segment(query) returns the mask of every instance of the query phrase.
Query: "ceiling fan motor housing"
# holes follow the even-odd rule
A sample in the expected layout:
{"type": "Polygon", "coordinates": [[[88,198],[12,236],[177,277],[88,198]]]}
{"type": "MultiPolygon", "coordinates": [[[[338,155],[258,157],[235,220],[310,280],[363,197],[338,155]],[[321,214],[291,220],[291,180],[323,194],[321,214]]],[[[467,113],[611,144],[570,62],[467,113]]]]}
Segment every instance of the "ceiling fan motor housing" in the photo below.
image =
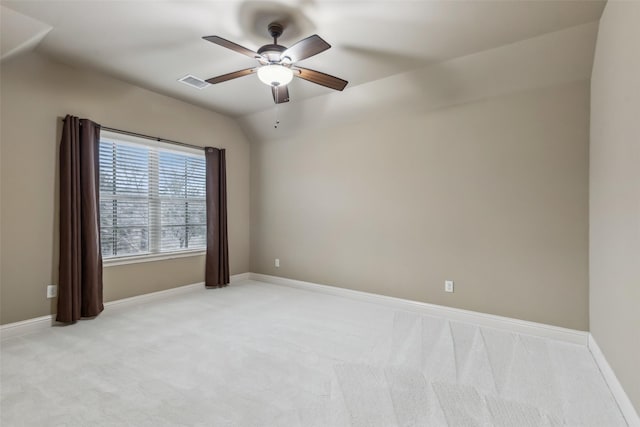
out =
{"type": "Polygon", "coordinates": [[[286,47],[276,44],[267,44],[258,49],[257,53],[268,59],[269,63],[279,63],[280,59],[281,53],[285,51],[286,47]]]}

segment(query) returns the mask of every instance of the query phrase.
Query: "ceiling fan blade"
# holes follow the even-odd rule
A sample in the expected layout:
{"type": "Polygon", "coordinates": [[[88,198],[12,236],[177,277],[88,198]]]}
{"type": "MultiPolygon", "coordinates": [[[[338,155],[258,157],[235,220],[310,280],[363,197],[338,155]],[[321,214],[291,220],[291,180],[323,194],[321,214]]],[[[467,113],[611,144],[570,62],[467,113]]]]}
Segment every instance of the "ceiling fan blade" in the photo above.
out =
{"type": "Polygon", "coordinates": [[[297,62],[323,52],[331,47],[327,42],[317,35],[313,35],[298,42],[281,53],[281,60],[288,57],[292,63],[297,62]]]}
{"type": "Polygon", "coordinates": [[[206,80],[207,83],[214,84],[224,82],[233,79],[251,74],[256,72],[257,68],[256,67],[250,68],[237,71],[214,77],[206,80]]]}
{"type": "Polygon", "coordinates": [[[260,54],[235,43],[227,40],[218,36],[204,36],[203,39],[213,43],[232,50],[239,53],[247,56],[251,58],[258,59],[262,58],[260,54]]]}
{"type": "Polygon", "coordinates": [[[294,75],[305,80],[330,88],[336,90],[341,91],[345,88],[348,83],[348,81],[317,71],[300,67],[295,67],[294,70],[295,70],[294,75]]]}
{"type": "Polygon", "coordinates": [[[289,95],[288,88],[285,84],[284,86],[272,86],[272,92],[274,100],[276,104],[287,102],[289,102],[289,95]]]}

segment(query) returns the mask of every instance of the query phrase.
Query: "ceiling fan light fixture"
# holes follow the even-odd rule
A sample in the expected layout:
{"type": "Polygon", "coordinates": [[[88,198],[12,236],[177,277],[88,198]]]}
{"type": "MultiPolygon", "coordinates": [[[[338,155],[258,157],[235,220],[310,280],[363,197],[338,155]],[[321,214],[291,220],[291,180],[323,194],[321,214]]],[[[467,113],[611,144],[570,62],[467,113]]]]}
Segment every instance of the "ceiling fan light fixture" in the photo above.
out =
{"type": "Polygon", "coordinates": [[[275,64],[270,64],[259,67],[257,71],[258,78],[265,84],[271,86],[284,86],[291,82],[293,78],[293,72],[291,69],[281,65],[275,64]]]}

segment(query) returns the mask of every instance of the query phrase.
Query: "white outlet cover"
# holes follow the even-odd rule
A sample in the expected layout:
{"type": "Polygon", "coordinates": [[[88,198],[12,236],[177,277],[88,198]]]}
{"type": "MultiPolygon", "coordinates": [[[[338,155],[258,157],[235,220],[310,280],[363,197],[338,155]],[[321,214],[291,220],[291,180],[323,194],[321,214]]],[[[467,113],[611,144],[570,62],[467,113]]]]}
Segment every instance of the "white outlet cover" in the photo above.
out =
{"type": "Polygon", "coordinates": [[[445,291],[448,292],[453,293],[454,291],[454,281],[450,280],[446,280],[445,283],[445,291]]]}
{"type": "Polygon", "coordinates": [[[275,261],[275,266],[276,268],[280,267],[280,260],[276,258],[275,261]]]}
{"type": "Polygon", "coordinates": [[[57,285],[48,285],[47,288],[47,298],[53,298],[57,297],[57,285]]]}

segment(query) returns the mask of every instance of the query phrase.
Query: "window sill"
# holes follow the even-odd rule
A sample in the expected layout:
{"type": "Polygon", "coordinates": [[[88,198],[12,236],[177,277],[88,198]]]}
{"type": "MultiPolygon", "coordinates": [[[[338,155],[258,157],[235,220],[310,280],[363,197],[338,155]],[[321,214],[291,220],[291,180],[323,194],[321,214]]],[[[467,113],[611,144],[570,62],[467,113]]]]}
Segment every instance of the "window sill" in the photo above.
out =
{"type": "Polygon", "coordinates": [[[206,254],[206,250],[202,249],[197,250],[157,254],[143,255],[124,257],[103,259],[103,268],[106,268],[114,266],[150,262],[197,256],[202,256],[206,254]]]}

